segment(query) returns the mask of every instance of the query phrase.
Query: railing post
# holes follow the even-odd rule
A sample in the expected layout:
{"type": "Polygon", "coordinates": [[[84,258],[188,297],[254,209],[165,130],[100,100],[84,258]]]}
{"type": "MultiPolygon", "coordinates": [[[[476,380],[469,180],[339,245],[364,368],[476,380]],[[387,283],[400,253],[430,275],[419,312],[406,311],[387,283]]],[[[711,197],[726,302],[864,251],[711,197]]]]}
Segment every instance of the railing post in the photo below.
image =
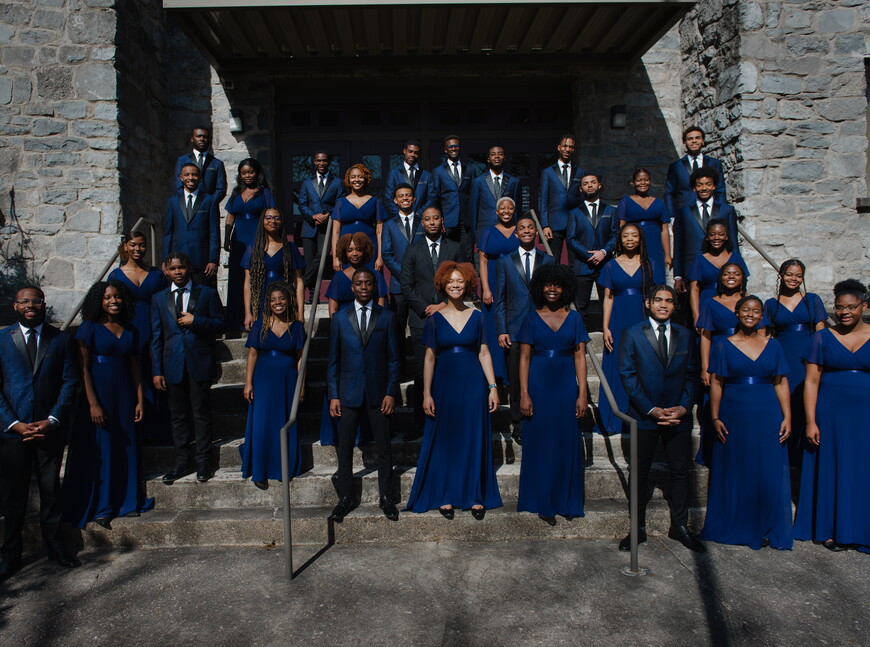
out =
{"type": "Polygon", "coordinates": [[[762,248],[760,244],[751,237],[742,226],[738,222],[737,227],[739,233],[771,266],[775,271],[779,272],[779,267],[770,255],[762,248]]]}
{"type": "MultiPolygon", "coordinates": [[[[532,208],[528,213],[532,218],[535,224],[538,234],[539,238],[544,246],[546,252],[549,256],[553,256],[552,248],[550,247],[549,242],[546,238],[537,215],[536,211],[532,208]]],[[[555,260],[559,263],[559,258],[555,260]]]]}
{"type": "Polygon", "coordinates": [[[312,299],[312,306],[309,314],[306,338],[300,360],[300,366],[288,421],[280,430],[280,450],[281,456],[283,523],[285,567],[284,572],[285,578],[289,581],[293,580],[292,536],[289,466],[288,450],[289,446],[289,431],[297,421],[301,392],[304,382],[311,340],[315,330],[317,307],[322,279],[328,254],[325,247],[331,238],[332,219],[328,219],[324,241],[324,250],[322,251],[312,299]]]}

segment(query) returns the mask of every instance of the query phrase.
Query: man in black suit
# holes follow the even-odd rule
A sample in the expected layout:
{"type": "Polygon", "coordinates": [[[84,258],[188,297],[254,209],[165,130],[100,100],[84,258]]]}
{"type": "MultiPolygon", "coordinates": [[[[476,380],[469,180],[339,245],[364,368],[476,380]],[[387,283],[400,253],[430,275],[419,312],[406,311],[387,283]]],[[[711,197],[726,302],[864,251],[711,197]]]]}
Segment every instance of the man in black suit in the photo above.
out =
{"type": "Polygon", "coordinates": [[[462,256],[460,244],[443,236],[443,221],[441,211],[434,207],[429,207],[423,212],[421,222],[425,237],[416,240],[409,246],[403,258],[400,282],[402,287],[402,293],[409,305],[409,326],[413,342],[415,363],[414,378],[414,406],[415,428],[404,436],[408,440],[416,438],[422,435],[425,419],[422,405],[423,397],[423,370],[425,354],[425,346],[422,341],[422,333],[426,318],[444,307],[444,297],[436,291],[434,283],[435,273],[439,265],[445,261],[461,262],[467,260],[462,256]]]}
{"type": "MultiPolygon", "coordinates": [[[[671,322],[676,300],[676,291],[667,284],[653,286],[646,301],[647,319],[625,330],[620,345],[619,374],[629,398],[629,415],[637,420],[638,447],[637,466],[639,505],[639,543],[646,541],[646,507],[651,495],[648,478],[658,440],[662,441],[670,473],[670,491],[668,500],[671,516],[671,526],[668,535],[693,551],[704,552],[706,547],[687,529],[688,515],[688,478],[691,453],[692,421],[691,411],[696,396],[700,366],[697,348],[693,336],[688,329],[671,322]]],[[[630,535],[619,542],[619,550],[630,551],[630,535]]]]}
{"type": "Polygon", "coordinates": [[[18,322],[0,331],[0,377],[2,384],[0,395],[0,489],[5,530],[0,567],[0,581],[8,579],[20,568],[23,549],[23,533],[31,474],[35,468],[40,497],[40,526],[48,558],[67,568],[79,566],[78,559],[64,548],[59,531],[62,511],[59,473],[70,419],[79,381],[79,368],[71,336],[45,323],[46,309],[44,292],[35,286],[27,286],[17,292],[13,305],[18,322]]]}
{"type": "Polygon", "coordinates": [[[210,390],[216,376],[215,363],[215,335],[223,331],[224,310],[217,292],[209,286],[194,284],[191,278],[191,261],[184,253],[172,252],[165,259],[163,269],[172,284],[152,297],[151,306],[152,339],[151,348],[154,388],[168,392],[172,431],[176,454],[175,468],[163,476],[163,483],[169,484],[190,473],[191,437],[195,435],[196,449],[195,453],[197,480],[202,483],[207,482],[212,474],[209,464],[209,455],[212,433],[210,390]]]}

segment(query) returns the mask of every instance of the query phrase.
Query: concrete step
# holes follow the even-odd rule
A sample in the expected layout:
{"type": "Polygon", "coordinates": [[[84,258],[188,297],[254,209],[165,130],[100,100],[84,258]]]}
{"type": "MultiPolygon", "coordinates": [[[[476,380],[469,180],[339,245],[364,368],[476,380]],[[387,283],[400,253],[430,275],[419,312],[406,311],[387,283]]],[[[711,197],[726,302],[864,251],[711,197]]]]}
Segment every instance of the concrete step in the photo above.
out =
{"type": "MultiPolygon", "coordinates": [[[[277,507],[281,506],[281,491],[276,482],[267,491],[260,490],[251,483],[242,479],[238,468],[220,468],[209,482],[200,485],[191,474],[170,485],[163,484],[156,473],[146,483],[148,496],[155,497],[158,510],[209,509],[224,508],[277,507]]],[[[294,506],[332,506],[337,500],[332,478],[335,468],[328,466],[316,466],[293,480],[291,491],[291,499],[294,506]]],[[[585,498],[589,500],[625,498],[627,489],[627,470],[597,463],[585,470],[585,498]]],[[[518,495],[520,465],[515,463],[497,466],[497,477],[501,496],[506,503],[515,502],[518,495]]],[[[355,472],[354,483],[357,500],[376,501],[378,497],[377,472],[368,468],[355,472]]],[[[393,499],[405,503],[417,468],[399,466],[395,469],[393,499]]],[[[707,470],[697,466],[690,471],[690,490],[693,502],[706,502],[707,484],[707,470]]],[[[654,464],[651,478],[658,485],[667,487],[668,475],[661,464],[654,464]]]]}
{"type": "MultiPolygon", "coordinates": [[[[475,520],[468,511],[457,511],[454,520],[446,520],[436,511],[420,514],[400,512],[399,521],[393,522],[385,518],[377,506],[368,503],[355,509],[339,524],[327,520],[333,506],[294,508],[291,515],[293,545],[327,546],[333,544],[368,543],[394,543],[445,541],[505,541],[529,539],[620,539],[628,533],[629,521],[626,503],[620,499],[587,502],[585,517],[568,520],[558,516],[553,527],[533,514],[517,512],[514,505],[488,511],[482,521],[475,520]]],[[[150,548],[212,546],[243,546],[272,548],[283,546],[283,523],[281,510],[271,507],[251,507],[243,510],[225,509],[164,511],[156,509],[137,518],[121,518],[112,521],[108,530],[91,523],[81,530],[64,526],[63,531],[70,546],[81,548],[150,548]]],[[[650,536],[665,535],[669,526],[669,514],[664,501],[651,501],[647,513],[647,531],[650,536]]],[[[39,547],[39,526],[35,517],[31,517],[25,529],[26,551],[39,547]]],[[[705,507],[692,507],[690,511],[690,526],[700,530],[705,513],[705,507]]]]}

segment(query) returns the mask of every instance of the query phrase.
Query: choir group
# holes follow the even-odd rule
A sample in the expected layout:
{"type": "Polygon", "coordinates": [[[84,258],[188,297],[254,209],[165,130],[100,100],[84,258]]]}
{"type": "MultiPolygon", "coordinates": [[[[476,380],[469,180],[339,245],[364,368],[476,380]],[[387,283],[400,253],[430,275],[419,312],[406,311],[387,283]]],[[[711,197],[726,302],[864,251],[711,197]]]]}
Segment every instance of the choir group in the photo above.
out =
{"type": "MultiPolygon", "coordinates": [[[[576,165],[574,136],[559,139],[556,162],[542,172],[538,214],[520,213],[521,182],[504,170],[505,150],[493,145],[484,170],[461,157],[459,136],[444,138],[444,162],[434,172],[419,168],[420,142],[406,142],[400,167],[390,172],[383,201],[370,193],[371,171],[358,163],[336,178],[325,150],[312,155],[314,172],[299,191],[302,255],[255,159],[243,159],[225,210],[224,249],[229,252],[226,309],[216,291],[221,242],[219,207],[228,189],[224,164],[210,153],[210,129],[198,126],[191,133],[192,152],[176,162],[177,192],[166,202],[162,267],[146,263],[146,236],[136,230],[123,238],[119,267],[88,291],[74,342],[45,322],[46,300],[37,286],[22,287],[14,302],[18,323],[0,332],[2,378],[0,460],[6,532],[0,575],[9,576],[20,564],[27,485],[35,464],[42,498],[41,523],[48,554],[67,567],[78,564],[59,541],[58,523],[109,525],[118,516],[137,516],[155,506],[142,487],[139,440],[174,443],[175,465],[162,478],[167,485],[192,472],[203,484],[212,477],[210,388],[216,377],[215,336],[244,331],[248,350],[244,395],[249,404],[241,473],[262,490],[281,475],[279,429],[288,420],[305,338],[303,310],[320,302],[314,290],[320,255],[331,255],[333,274],[325,294],[331,319],[325,400],[307,408],[321,411],[320,443],[336,446],[338,503],[330,518],[339,522],[357,505],[352,490],[353,446],[375,442],[381,509],[391,521],[400,517],[394,495],[390,416],[401,399],[399,375],[408,331],[414,353],[413,426],[404,432],[406,441],[422,437],[417,470],[405,509],[412,512],[469,510],[476,520],[502,504],[493,464],[490,415],[498,406],[501,385],[509,392],[512,437],[524,447],[517,507],[547,520],[584,516],[584,457],[581,422],[602,434],[622,433],[623,425],[605,398],[590,402],[585,352],[593,286],[602,305],[603,369],[619,410],[637,418],[642,542],[650,487],[647,480],[656,446],[662,443],[670,473],[671,536],[693,550],[704,551],[703,541],[791,549],[793,538],[822,542],[828,549],[870,551],[870,514],[866,470],[870,441],[861,424],[863,399],[870,391],[870,327],[862,320],[869,298],[865,285],[850,279],[835,285],[831,328],[822,298],[804,290],[805,265],[795,258],[781,264],[775,295],[765,302],[747,290],[749,273],[739,252],[736,211],[726,202],[721,163],[703,154],[704,132],[694,126],[683,133],[687,155],[670,166],[663,199],[651,196],[651,173],[635,169],[630,191],[615,207],[602,202],[602,178],[576,165]],[[694,408],[702,434],[695,460],[710,467],[707,513],[700,539],[686,528],[694,408]],[[796,518],[792,514],[791,467],[801,468],[796,518]],[[70,442],[61,497],[58,475],[67,434],[70,442]]],[[[302,473],[299,433],[290,429],[290,477],[302,473]]]]}

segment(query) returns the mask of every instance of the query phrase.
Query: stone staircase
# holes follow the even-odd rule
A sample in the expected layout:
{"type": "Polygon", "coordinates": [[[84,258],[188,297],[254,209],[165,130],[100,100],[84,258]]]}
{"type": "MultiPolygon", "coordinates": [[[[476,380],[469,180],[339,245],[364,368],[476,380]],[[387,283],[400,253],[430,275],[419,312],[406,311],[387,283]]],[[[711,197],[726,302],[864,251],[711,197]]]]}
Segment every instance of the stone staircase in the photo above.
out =
{"type": "MultiPolygon", "coordinates": [[[[321,304],[310,356],[306,392],[300,424],[305,472],[291,482],[293,544],[323,545],[334,542],[393,542],[455,540],[507,540],[525,538],[619,538],[627,532],[628,441],[619,436],[606,437],[584,432],[586,456],[586,517],[568,521],[559,517],[553,527],[535,515],[516,511],[522,449],[509,436],[509,408],[503,404],[493,416],[493,453],[504,508],[488,511],[484,521],[475,521],[468,512],[458,511],[453,521],[444,520],[437,511],[424,514],[401,513],[398,523],[387,520],[376,505],[378,491],[373,446],[355,450],[355,488],[361,504],[340,525],[326,519],[337,500],[332,479],[337,463],[334,448],[321,446],[318,439],[325,376],[328,324],[326,307],[321,304]]],[[[283,543],[281,485],[273,480],[264,492],[241,478],[239,448],[244,434],[247,406],[242,397],[246,351],[243,339],[226,339],[220,343],[221,378],[212,390],[215,435],[211,458],[217,470],[211,481],[200,485],[192,474],[167,487],[159,478],[174,463],[172,447],[144,447],[143,460],[147,477],[147,494],[156,498],[156,509],[139,517],[114,519],[111,531],[91,523],[73,539],[88,547],[271,546],[283,543]]],[[[414,421],[408,402],[412,392],[410,342],[403,372],[402,401],[392,421],[394,431],[395,499],[405,504],[413,479],[421,442],[401,440],[414,421]]],[[[706,470],[696,467],[692,472],[692,523],[701,521],[706,497],[706,470]]],[[[649,508],[648,530],[651,534],[665,532],[668,525],[667,507],[658,490],[649,508]]],[[[667,488],[667,476],[660,462],[653,467],[653,480],[667,488]]],[[[589,380],[592,402],[598,401],[598,378],[593,373],[589,380]]],[[[601,356],[601,333],[591,334],[593,349],[601,356]]],[[[39,534],[35,523],[29,532],[39,534]]]]}

